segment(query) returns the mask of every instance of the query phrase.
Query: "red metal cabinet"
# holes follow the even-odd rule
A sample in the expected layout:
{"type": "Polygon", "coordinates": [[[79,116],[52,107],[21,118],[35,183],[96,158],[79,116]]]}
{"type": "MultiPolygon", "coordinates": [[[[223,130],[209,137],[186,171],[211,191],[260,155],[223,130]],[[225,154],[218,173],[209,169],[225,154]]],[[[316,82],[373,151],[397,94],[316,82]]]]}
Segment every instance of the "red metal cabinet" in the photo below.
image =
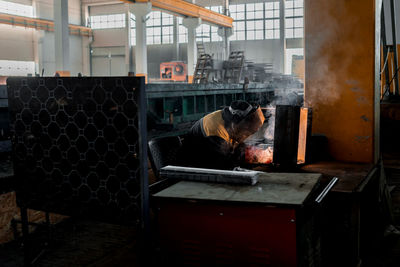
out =
{"type": "Polygon", "coordinates": [[[238,266],[318,266],[319,258],[319,237],[316,226],[315,214],[308,212],[305,204],[309,201],[309,196],[316,186],[316,180],[306,185],[300,179],[289,185],[297,188],[306,187],[298,202],[289,197],[281,197],[274,193],[293,194],[293,190],[282,191],[284,187],[283,179],[273,184],[270,180],[265,188],[262,184],[254,186],[233,186],[187,182],[181,182],[155,195],[160,243],[167,261],[172,265],[205,266],[225,265],[238,266]],[[264,203],[260,200],[263,192],[268,195],[265,199],[272,202],[273,197],[280,203],[264,203]],[[272,191],[280,182],[281,190],[272,191]]]}

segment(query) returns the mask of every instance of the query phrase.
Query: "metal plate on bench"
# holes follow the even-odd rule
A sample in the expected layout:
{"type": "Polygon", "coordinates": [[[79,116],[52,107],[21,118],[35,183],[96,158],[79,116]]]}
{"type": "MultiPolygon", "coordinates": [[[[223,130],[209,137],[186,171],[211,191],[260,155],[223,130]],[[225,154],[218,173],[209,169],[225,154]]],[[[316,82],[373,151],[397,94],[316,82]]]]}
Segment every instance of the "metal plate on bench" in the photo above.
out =
{"type": "Polygon", "coordinates": [[[312,191],[316,188],[321,177],[321,174],[293,173],[261,173],[258,177],[258,182],[255,186],[247,185],[232,185],[209,183],[182,181],[154,195],[155,197],[164,198],[192,199],[197,200],[229,201],[234,202],[248,202],[264,204],[302,205],[312,191]]]}

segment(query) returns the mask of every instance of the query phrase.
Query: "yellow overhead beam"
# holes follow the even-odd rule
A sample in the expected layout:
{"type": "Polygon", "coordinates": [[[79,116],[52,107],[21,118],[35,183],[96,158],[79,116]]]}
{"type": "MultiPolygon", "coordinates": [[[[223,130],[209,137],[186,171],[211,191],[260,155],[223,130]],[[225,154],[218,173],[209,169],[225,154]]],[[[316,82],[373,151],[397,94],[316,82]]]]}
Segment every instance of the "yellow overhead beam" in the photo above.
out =
{"type": "Polygon", "coordinates": [[[152,6],[156,8],[161,9],[175,13],[185,16],[192,17],[197,17],[202,19],[202,21],[218,25],[219,26],[227,27],[232,28],[233,18],[229,17],[230,16],[223,15],[200,6],[180,0],[121,0],[122,2],[131,3],[144,3],[151,2],[152,6]]]}
{"type": "MultiPolygon", "coordinates": [[[[49,20],[33,18],[13,15],[7,14],[0,14],[0,24],[4,24],[23,27],[28,28],[33,28],[39,30],[54,31],[54,22],[49,20]]],[[[92,36],[92,29],[87,27],[77,25],[73,25],[69,24],[69,30],[70,34],[76,35],[87,36],[92,36]]]]}

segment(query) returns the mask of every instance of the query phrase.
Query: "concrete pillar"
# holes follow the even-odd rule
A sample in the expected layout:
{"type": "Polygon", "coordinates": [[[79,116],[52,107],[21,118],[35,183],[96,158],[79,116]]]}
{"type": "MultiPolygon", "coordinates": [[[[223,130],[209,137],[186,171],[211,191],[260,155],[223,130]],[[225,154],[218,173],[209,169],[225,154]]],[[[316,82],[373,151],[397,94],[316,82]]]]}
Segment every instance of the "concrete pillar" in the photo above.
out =
{"type": "Polygon", "coordinates": [[[219,27],[218,30],[218,35],[222,37],[223,46],[222,59],[223,60],[228,60],[230,52],[230,44],[229,37],[233,35],[233,27],[231,28],[223,27],[219,27]]]}
{"type": "Polygon", "coordinates": [[[90,59],[91,55],[91,44],[93,41],[93,37],[88,37],[82,36],[82,74],[85,76],[90,76],[91,74],[91,63],[90,59]]]}
{"type": "Polygon", "coordinates": [[[81,15],[82,13],[81,20],[81,25],[86,26],[88,26],[90,11],[89,13],[90,8],[89,5],[85,4],[84,3],[81,7],[81,15]]]}
{"type": "Polygon", "coordinates": [[[54,14],[55,36],[55,55],[56,71],[64,75],[68,75],[70,71],[70,65],[69,58],[70,60],[69,40],[68,7],[68,0],[54,0],[54,14]]]}
{"type": "Polygon", "coordinates": [[[175,15],[173,18],[173,36],[174,54],[175,52],[174,59],[177,61],[179,61],[179,26],[178,19],[175,15]]]}
{"type": "Polygon", "coordinates": [[[133,72],[132,50],[131,35],[131,31],[132,21],[130,17],[131,15],[130,8],[129,4],[125,4],[126,10],[125,15],[126,25],[125,30],[126,28],[125,41],[125,56],[126,74],[128,75],[129,72],[133,72]]]}
{"type": "MultiPolygon", "coordinates": [[[[230,45],[229,38],[233,33],[233,28],[219,27],[218,30],[218,35],[222,37],[223,47],[223,51],[222,55],[223,55],[222,59],[226,61],[229,57],[230,51],[230,45]]],[[[229,16],[229,0],[224,0],[222,8],[223,8],[223,14],[227,16],[229,16]]]]}
{"type": "Polygon", "coordinates": [[[188,75],[188,83],[192,83],[195,66],[197,59],[196,35],[196,30],[199,25],[201,25],[201,19],[199,18],[184,18],[183,21],[183,26],[185,26],[188,30],[188,34],[187,53],[188,75]]]}
{"type": "Polygon", "coordinates": [[[149,2],[145,3],[136,3],[130,5],[130,11],[135,15],[136,19],[136,37],[135,60],[136,76],[144,76],[147,82],[147,53],[146,30],[146,17],[151,11],[152,4],[149,2]]]}
{"type": "Polygon", "coordinates": [[[379,135],[380,85],[379,78],[380,56],[380,26],[381,0],[364,0],[360,6],[360,1],[336,0],[305,0],[305,106],[313,108],[313,132],[326,135],[328,139],[329,151],[334,159],[340,161],[368,163],[376,163],[379,157],[379,135]]]}
{"type": "Polygon", "coordinates": [[[45,31],[43,30],[38,30],[33,32],[34,38],[34,43],[33,41],[34,49],[34,53],[35,69],[35,73],[40,75],[42,74],[42,70],[44,67],[43,59],[44,53],[44,49],[43,44],[45,35],[45,31]]]}
{"type": "Polygon", "coordinates": [[[281,63],[280,67],[280,71],[282,74],[285,73],[286,53],[286,45],[285,26],[285,0],[280,0],[280,59],[281,63]]]}
{"type": "MultiPolygon", "coordinates": [[[[93,37],[89,37],[83,36],[81,37],[82,41],[82,74],[85,76],[90,76],[91,74],[91,59],[90,61],[91,53],[91,44],[93,41],[93,37]]],[[[87,5],[83,5],[82,8],[82,13],[81,24],[87,27],[87,23],[89,18],[89,6],[87,5]]]]}

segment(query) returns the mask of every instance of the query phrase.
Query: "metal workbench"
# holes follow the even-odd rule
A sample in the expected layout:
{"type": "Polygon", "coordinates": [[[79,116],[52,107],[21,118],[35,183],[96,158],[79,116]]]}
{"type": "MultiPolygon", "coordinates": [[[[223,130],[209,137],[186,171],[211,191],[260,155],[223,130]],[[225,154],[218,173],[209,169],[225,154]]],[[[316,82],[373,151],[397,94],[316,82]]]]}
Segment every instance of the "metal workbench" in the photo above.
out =
{"type": "Polygon", "coordinates": [[[319,186],[321,174],[293,173],[264,173],[260,175],[258,184],[251,186],[247,186],[181,181],[154,195],[157,211],[161,247],[166,256],[168,263],[180,265],[208,265],[229,264],[235,266],[245,266],[252,264],[275,266],[311,266],[320,262],[320,243],[317,214],[313,201],[319,186]]]}

